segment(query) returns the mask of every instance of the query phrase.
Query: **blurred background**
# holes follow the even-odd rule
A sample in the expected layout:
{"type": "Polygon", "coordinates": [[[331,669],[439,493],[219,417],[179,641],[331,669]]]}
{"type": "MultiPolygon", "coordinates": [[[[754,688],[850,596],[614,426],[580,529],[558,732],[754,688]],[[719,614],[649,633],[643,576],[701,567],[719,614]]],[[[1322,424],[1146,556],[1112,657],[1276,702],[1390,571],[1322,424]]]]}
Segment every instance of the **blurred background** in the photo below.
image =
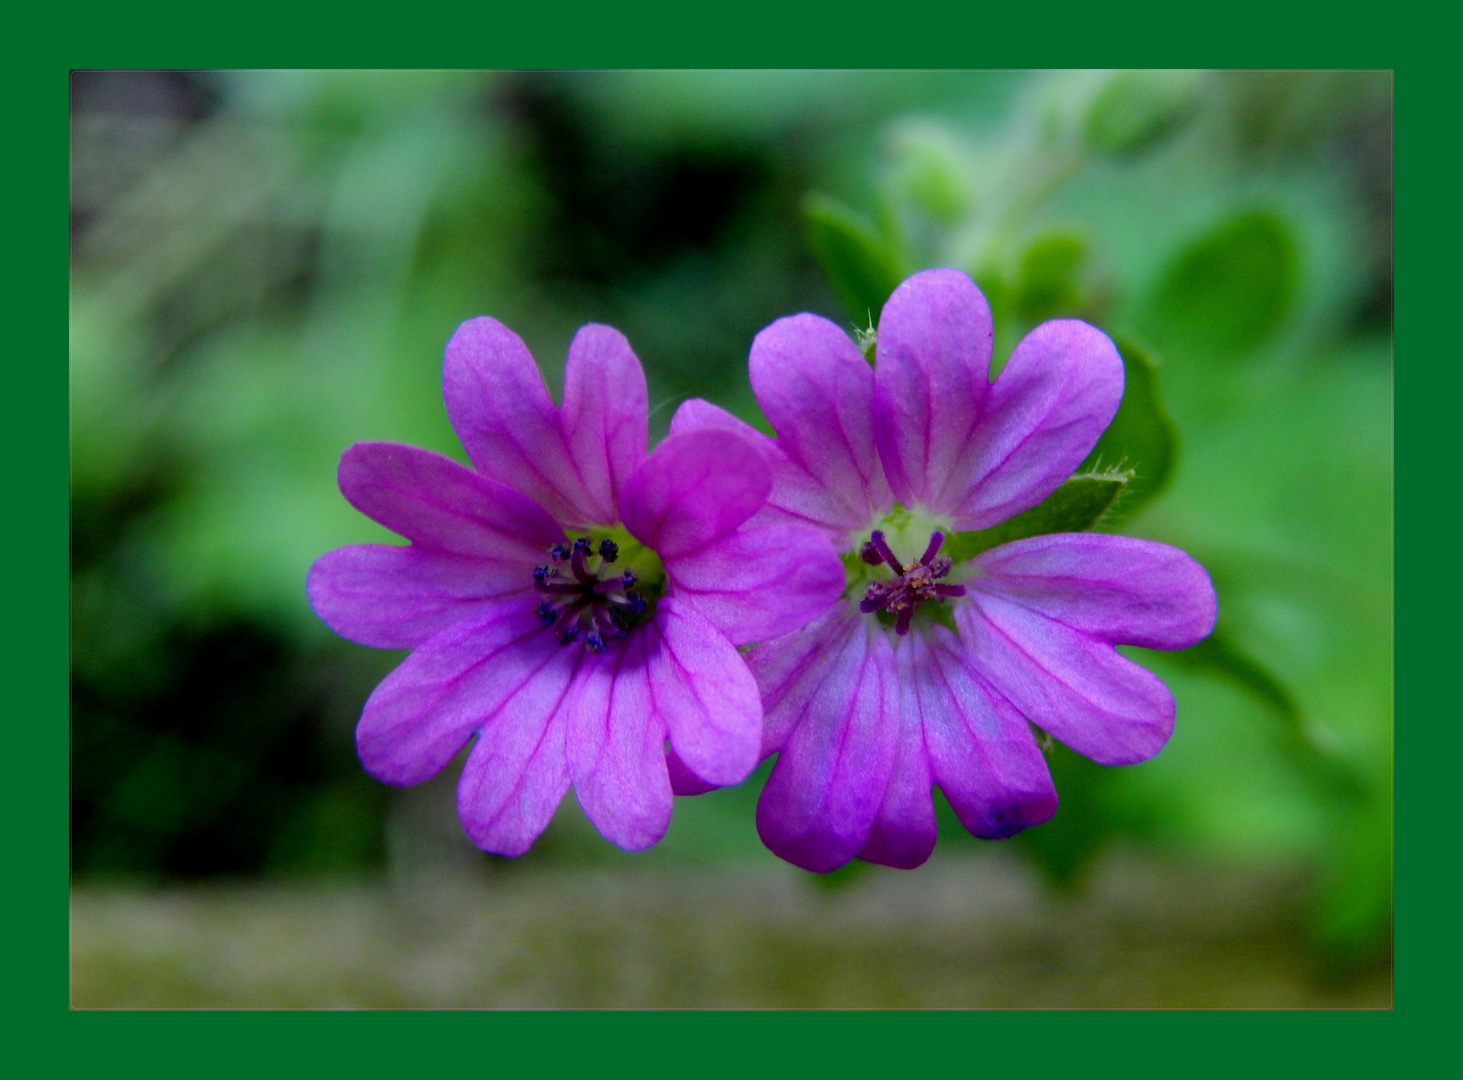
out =
{"type": "Polygon", "coordinates": [[[715,72],[463,73],[80,71],[72,76],[72,990],[74,1006],[947,1006],[1388,1007],[1391,1002],[1392,715],[1391,74],[1383,72],[715,72]],[[334,486],[339,453],[362,438],[407,441],[464,459],[440,403],[441,349],[462,319],[491,313],[524,337],[557,395],[568,340],[585,321],[624,330],[647,369],[656,439],[680,400],[699,395],[761,424],[744,366],[752,336],[776,317],[809,310],[862,330],[899,279],[927,265],[966,269],[992,299],[1000,358],[1038,321],[1075,314],[1118,339],[1129,374],[1123,411],[1093,460],[1135,473],[1102,528],[1179,544],[1212,571],[1222,614],[1213,639],[1179,655],[1128,651],[1167,680],[1178,701],[1177,733],[1157,759],[1110,770],[1050,748],[1062,805],[1054,821],[997,844],[969,838],[937,795],[942,837],[928,866],[909,873],[856,864],[823,878],[791,868],[761,848],[752,815],[766,766],[741,787],[680,800],[664,842],[635,856],[601,841],[570,797],[529,855],[510,861],[474,850],[455,821],[452,772],[415,789],[389,789],[363,774],[351,730],[369,691],[403,657],[335,639],[304,602],[305,570],[326,549],[391,536],[349,508],[334,486]]]}

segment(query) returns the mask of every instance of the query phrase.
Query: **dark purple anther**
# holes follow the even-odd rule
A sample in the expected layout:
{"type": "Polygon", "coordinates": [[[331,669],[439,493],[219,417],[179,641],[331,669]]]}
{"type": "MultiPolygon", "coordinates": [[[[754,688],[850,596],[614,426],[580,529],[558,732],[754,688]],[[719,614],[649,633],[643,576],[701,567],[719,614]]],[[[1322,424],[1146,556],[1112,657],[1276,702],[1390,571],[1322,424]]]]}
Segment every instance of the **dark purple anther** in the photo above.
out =
{"type": "Polygon", "coordinates": [[[596,547],[587,536],[574,540],[572,547],[559,543],[549,550],[555,562],[569,561],[568,572],[556,566],[538,566],[533,569],[534,589],[543,597],[534,610],[539,620],[545,627],[551,627],[560,644],[567,645],[583,636],[586,648],[596,654],[604,652],[611,641],[624,638],[646,608],[646,601],[632,587],[636,581],[635,575],[627,571],[617,576],[602,576],[607,566],[618,558],[619,548],[612,540],[602,540],[596,547]],[[591,567],[592,552],[599,554],[598,565],[591,567]]]}
{"type": "Polygon", "coordinates": [[[892,579],[871,582],[859,607],[865,613],[886,610],[895,615],[895,632],[902,637],[908,633],[913,615],[920,605],[928,601],[942,602],[947,598],[966,595],[965,586],[936,583],[938,579],[947,576],[952,568],[952,559],[938,554],[945,538],[943,532],[937,530],[932,533],[927,548],[916,564],[906,570],[889,548],[881,531],[876,530],[860,551],[861,558],[872,565],[888,564],[897,576],[892,579]]]}

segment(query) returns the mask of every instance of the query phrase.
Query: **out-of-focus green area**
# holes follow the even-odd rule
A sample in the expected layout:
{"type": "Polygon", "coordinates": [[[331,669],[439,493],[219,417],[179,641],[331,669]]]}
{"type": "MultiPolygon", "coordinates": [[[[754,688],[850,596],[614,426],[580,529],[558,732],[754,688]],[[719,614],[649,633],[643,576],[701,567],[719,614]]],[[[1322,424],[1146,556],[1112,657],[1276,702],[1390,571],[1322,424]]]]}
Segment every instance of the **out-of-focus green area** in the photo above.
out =
{"type": "MultiPolygon", "coordinates": [[[[390,537],[343,502],[333,476],[340,452],[357,439],[400,439],[463,458],[440,404],[441,348],[462,319],[491,313],[525,338],[556,392],[568,339],[585,321],[609,322],[627,334],[649,374],[654,438],[683,398],[701,395],[758,421],[744,366],[752,336],[776,317],[809,309],[862,329],[902,275],[935,264],[968,270],[993,301],[1001,356],[1043,318],[1083,316],[1119,339],[1128,366],[1129,404],[1092,464],[1135,471],[1103,527],[1178,544],[1211,569],[1221,606],[1213,640],[1184,654],[1131,653],[1166,678],[1180,705],[1174,739],[1152,762],[1104,770],[1053,746],[1059,815],[1006,846],[1074,896],[1114,846],[1169,859],[1290,868],[1310,889],[1302,923],[1314,959],[1335,970],[1373,968],[1389,959],[1391,868],[1391,79],[1386,73],[539,73],[77,72],[72,100],[73,868],[78,884],[242,876],[400,878],[486,862],[457,833],[449,778],[416,790],[390,791],[362,774],[351,732],[368,691],[401,657],[339,642],[308,611],[302,585],[310,561],[332,547],[390,537]]],[[[740,788],[679,801],[669,836],[656,850],[630,856],[597,839],[570,799],[521,867],[770,869],[751,818],[765,768],[740,788]]],[[[942,808],[936,863],[968,857],[978,846],[942,808]]],[[[817,881],[860,888],[857,868],[817,881]]]]}

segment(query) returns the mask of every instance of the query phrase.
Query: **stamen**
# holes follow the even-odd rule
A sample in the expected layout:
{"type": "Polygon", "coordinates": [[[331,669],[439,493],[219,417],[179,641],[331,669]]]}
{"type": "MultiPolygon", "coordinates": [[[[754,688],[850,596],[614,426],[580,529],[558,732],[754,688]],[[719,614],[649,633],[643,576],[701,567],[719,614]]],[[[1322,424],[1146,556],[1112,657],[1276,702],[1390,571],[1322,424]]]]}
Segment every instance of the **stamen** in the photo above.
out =
{"type": "Polygon", "coordinates": [[[555,563],[567,561],[569,574],[553,566],[535,566],[532,572],[534,590],[543,598],[534,609],[537,620],[551,631],[562,646],[582,639],[585,647],[595,654],[604,653],[611,641],[625,639],[639,616],[647,610],[647,601],[632,588],[637,582],[636,574],[627,570],[616,576],[601,577],[609,564],[619,560],[620,548],[613,540],[603,539],[596,544],[590,537],[578,537],[570,544],[554,544],[548,552],[555,563]],[[596,553],[600,559],[592,569],[590,562],[596,553]]]}
{"type": "Polygon", "coordinates": [[[895,615],[895,632],[902,637],[908,634],[915,611],[926,602],[942,603],[948,598],[967,595],[965,586],[940,584],[936,580],[950,574],[953,564],[950,557],[938,554],[946,535],[938,530],[932,532],[927,548],[917,562],[906,570],[889,548],[882,531],[874,530],[870,539],[860,550],[861,558],[872,565],[888,564],[897,576],[891,580],[871,581],[859,606],[860,611],[867,614],[887,610],[895,615]]]}

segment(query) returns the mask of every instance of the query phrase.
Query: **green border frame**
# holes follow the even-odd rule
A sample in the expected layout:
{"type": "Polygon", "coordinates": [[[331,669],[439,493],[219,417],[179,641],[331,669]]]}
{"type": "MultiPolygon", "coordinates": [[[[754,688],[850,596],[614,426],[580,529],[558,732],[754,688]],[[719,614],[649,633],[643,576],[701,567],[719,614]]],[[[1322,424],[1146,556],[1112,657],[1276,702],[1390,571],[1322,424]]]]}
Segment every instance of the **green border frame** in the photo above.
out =
{"type": "Polygon", "coordinates": [[[974,1071],[1019,1060],[1044,1072],[1099,1060],[1133,1073],[1233,1069],[1354,1075],[1441,1041],[1457,935],[1449,868],[1443,769],[1457,759],[1457,697],[1444,693],[1443,676],[1456,666],[1455,575],[1431,570],[1458,563],[1459,534],[1424,497],[1435,489],[1459,426],[1444,416],[1457,400],[1457,363],[1441,337],[1442,290],[1459,276],[1446,259],[1458,217],[1442,200],[1442,185],[1456,186],[1441,153],[1456,142],[1442,37],[1390,9],[1383,17],[1247,3],[1183,14],[1171,5],[1123,12],[1093,6],[992,11],[973,5],[893,9],[814,4],[793,8],[783,3],[691,10],[679,5],[557,5],[542,15],[480,5],[384,19],[361,10],[329,14],[265,2],[244,10],[110,8],[15,21],[15,60],[7,73],[16,153],[11,162],[15,280],[9,442],[15,513],[7,533],[15,604],[7,624],[12,778],[3,791],[14,861],[6,892],[12,957],[5,985],[21,1047],[73,1068],[143,1062],[160,1072],[374,1067],[373,1072],[443,1063],[493,1071],[501,1063],[548,1071],[620,1061],[646,1068],[702,1067],[710,1049],[713,1072],[764,1068],[768,1049],[782,1070],[842,1069],[853,1054],[860,1072],[924,1067],[934,1057],[974,1071]],[[70,1014],[65,962],[67,845],[67,385],[50,323],[22,316],[63,307],[53,283],[66,273],[59,236],[67,149],[63,90],[69,66],[546,67],[997,67],[1134,66],[1359,67],[1395,69],[1402,116],[1396,127],[1403,205],[1395,220],[1406,260],[1396,337],[1407,358],[1396,380],[1398,677],[1397,838],[1396,1008],[1382,1013],[1229,1016],[987,1013],[860,1015],[557,1014],[309,1020],[286,1016],[70,1014]],[[713,1049],[733,1032],[747,1041],[735,1065],[713,1049]],[[1427,742],[1410,734],[1421,721],[1427,742]]]}

